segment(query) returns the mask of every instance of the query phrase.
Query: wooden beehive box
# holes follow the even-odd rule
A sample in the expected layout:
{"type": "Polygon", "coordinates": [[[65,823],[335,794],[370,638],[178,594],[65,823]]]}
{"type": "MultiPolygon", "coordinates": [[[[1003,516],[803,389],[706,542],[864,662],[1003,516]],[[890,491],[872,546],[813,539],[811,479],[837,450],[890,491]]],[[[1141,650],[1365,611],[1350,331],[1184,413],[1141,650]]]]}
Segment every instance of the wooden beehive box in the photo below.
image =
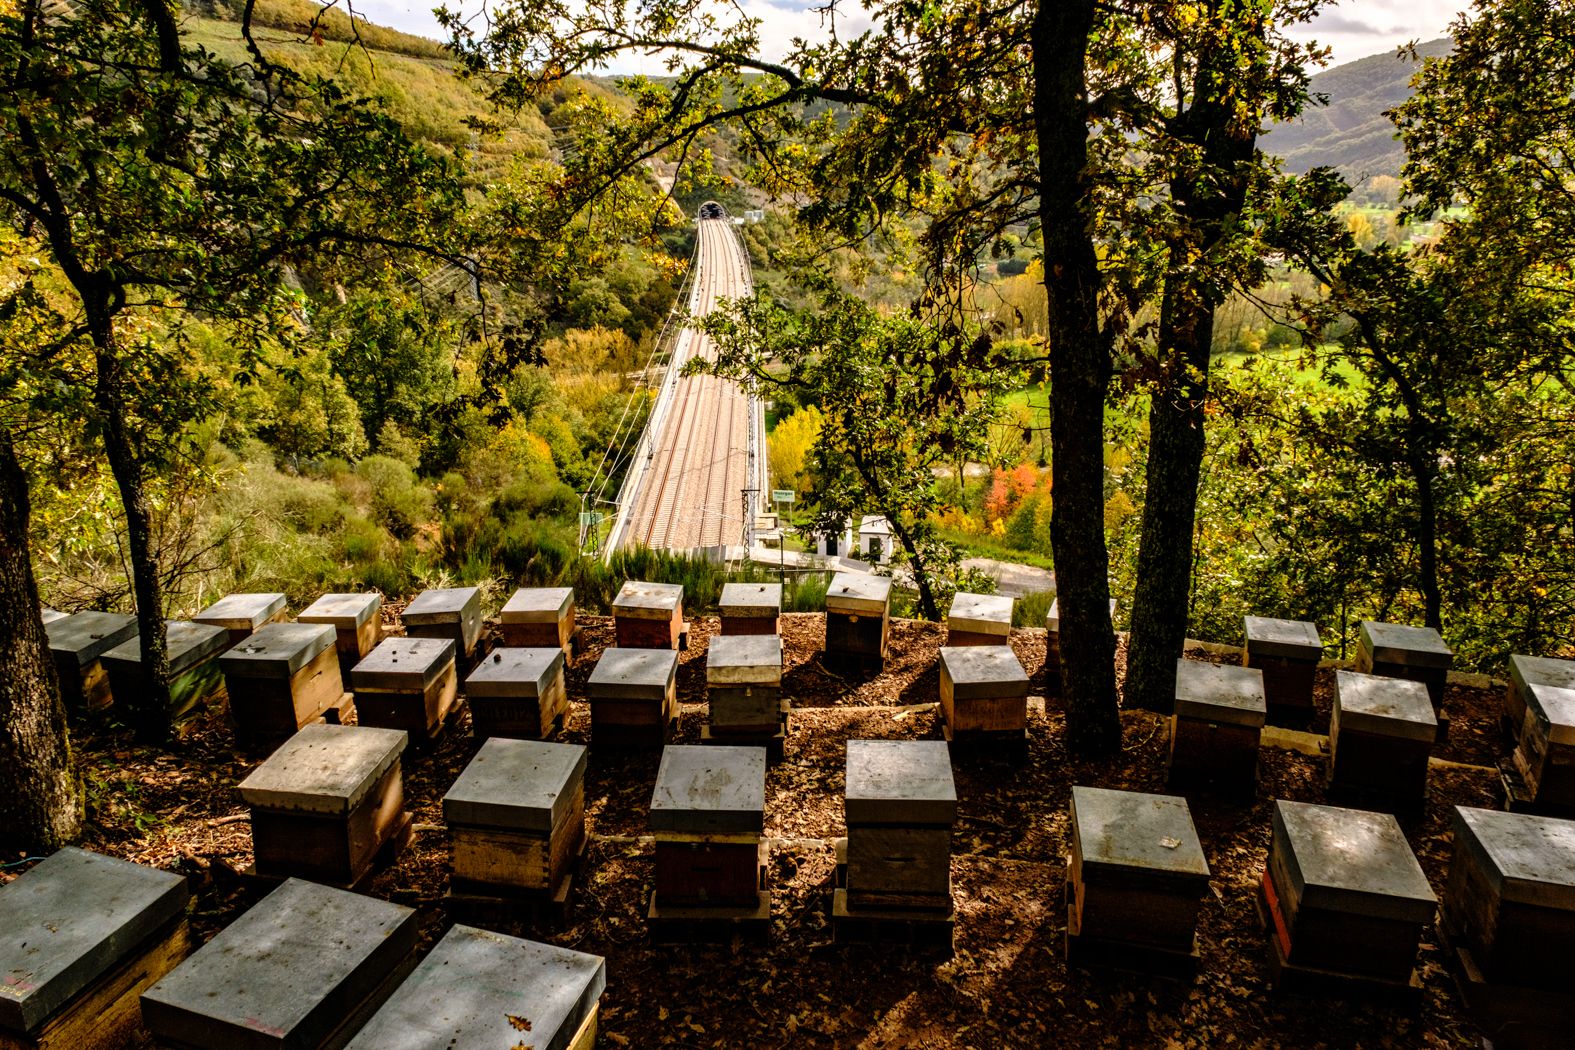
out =
{"type": "Polygon", "coordinates": [[[708,698],[708,724],[712,738],[745,737],[772,737],[782,732],[785,718],[781,696],[783,649],[781,638],[775,634],[745,635],[718,635],[710,640],[706,661],[706,675],[708,698]]]}
{"type": "MultiPolygon", "coordinates": [[[[1060,659],[1059,598],[1052,601],[1046,617],[1046,661],[1045,665],[1047,690],[1060,691],[1060,659]]],[[[1109,615],[1113,621],[1117,608],[1117,599],[1108,599],[1109,615]]]]}
{"type": "Polygon", "coordinates": [[[726,583],[723,587],[719,602],[720,618],[720,634],[725,635],[755,635],[779,633],[779,624],[782,602],[782,585],[778,583],[726,583]]]}
{"type": "Polygon", "coordinates": [[[1575,688],[1575,661],[1519,655],[1511,655],[1509,665],[1510,673],[1505,702],[1505,718],[1515,739],[1519,740],[1523,729],[1527,704],[1526,693],[1531,685],[1537,684],[1569,689],[1575,688]]]}
{"type": "Polygon", "coordinates": [[[1252,616],[1246,616],[1243,666],[1258,669],[1263,675],[1267,724],[1302,729],[1309,724],[1314,713],[1313,698],[1316,671],[1323,649],[1316,625],[1311,622],[1252,616]]]}
{"type": "Polygon", "coordinates": [[[889,608],[892,582],[890,578],[861,573],[836,573],[828,587],[825,602],[825,652],[830,659],[882,666],[886,657],[889,637],[889,608]]]}
{"type": "Polygon", "coordinates": [[[477,654],[481,628],[480,589],[473,587],[428,589],[419,595],[406,607],[400,617],[409,638],[448,640],[455,644],[457,664],[467,667],[477,654]]]}
{"type": "Polygon", "coordinates": [[[584,779],[588,749],[578,745],[498,738],[485,742],[441,801],[451,838],[453,885],[456,892],[486,894],[529,892],[554,893],[584,842],[584,779]]]}
{"type": "Polygon", "coordinates": [[[297,617],[299,623],[328,624],[335,629],[335,643],[343,690],[353,690],[352,669],[377,646],[382,636],[380,612],[383,598],[377,593],[331,593],[322,595],[297,617]]]}
{"type": "Polygon", "coordinates": [[[1255,793],[1259,744],[1266,711],[1261,673],[1255,669],[1183,659],[1178,660],[1174,711],[1171,717],[1168,781],[1173,787],[1211,787],[1227,793],[1249,796],[1255,793]]]}
{"type": "Polygon", "coordinates": [[[650,807],[650,826],[655,838],[655,873],[652,908],[701,905],[769,907],[770,891],[762,882],[766,855],[763,835],[766,757],[763,747],[670,745],[664,748],[650,807]]]}
{"type": "Polygon", "coordinates": [[[845,799],[847,834],[846,902],[849,908],[905,908],[946,912],[951,910],[950,850],[957,800],[949,750],[943,741],[848,740],[845,799]]]}
{"type": "Polygon", "coordinates": [[[1383,804],[1413,807],[1422,804],[1426,791],[1428,764],[1438,725],[1425,687],[1420,682],[1342,671],[1336,673],[1334,705],[1331,717],[1329,779],[1331,791],[1369,798],[1383,804]]]}
{"type": "Polygon", "coordinates": [[[506,1050],[528,1046],[541,1050],[589,1050],[595,1044],[600,998],[606,986],[605,961],[600,957],[458,924],[450,929],[348,1045],[347,1050],[506,1050]]]}
{"type": "Polygon", "coordinates": [[[409,732],[413,739],[424,743],[434,740],[456,703],[458,683],[455,643],[450,639],[422,638],[387,638],[351,671],[359,724],[409,732]]]}
{"type": "Polygon", "coordinates": [[[1282,801],[1275,802],[1269,856],[1260,891],[1269,920],[1269,936],[1276,970],[1316,971],[1401,987],[1415,986],[1414,970],[1422,928],[1432,920],[1438,902],[1396,819],[1391,814],[1282,801]]]}
{"type": "Polygon", "coordinates": [[[574,593],[572,587],[518,588],[503,607],[500,614],[502,644],[514,648],[557,648],[566,654],[570,652],[576,624],[574,593]]]}
{"type": "Polygon", "coordinates": [[[237,746],[251,754],[272,750],[304,726],[322,718],[327,711],[338,706],[343,695],[333,628],[324,624],[274,623],[264,626],[220,656],[237,746]]]}
{"type": "Polygon", "coordinates": [[[177,965],[191,949],[186,915],[189,893],[185,877],[70,847],[60,850],[8,884],[0,885],[0,1050],[100,1050],[127,1045],[140,1021],[138,996],[177,965]]]}
{"type": "Polygon", "coordinates": [[[1491,983],[1566,992],[1575,981],[1575,821],[1535,815],[1456,807],[1452,823],[1454,847],[1440,917],[1452,947],[1470,954],[1477,968],[1491,983]]]}
{"type": "Polygon", "coordinates": [[[411,822],[404,808],[401,758],[408,736],[397,730],[318,724],[301,729],[238,785],[239,793],[250,808],[256,873],[273,878],[294,876],[347,885],[357,884],[370,870],[378,851],[406,834],[411,822]]]}
{"type": "Polygon", "coordinates": [[[1360,672],[1419,681],[1427,687],[1434,710],[1442,729],[1447,723],[1443,702],[1448,673],[1454,657],[1435,629],[1365,621],[1360,626],[1355,669],[1360,672]]]}
{"type": "Polygon", "coordinates": [[[57,620],[63,619],[69,614],[47,607],[41,607],[40,612],[41,621],[45,626],[57,620]]]}
{"type": "Polygon", "coordinates": [[[1079,786],[1071,788],[1068,917],[1069,949],[1077,942],[1133,947],[1133,962],[1140,962],[1142,952],[1156,951],[1191,957],[1195,951],[1195,929],[1211,874],[1185,798],[1079,786]]]}
{"type": "Polygon", "coordinates": [[[1575,689],[1534,682],[1525,689],[1527,708],[1518,745],[1514,755],[1515,766],[1533,803],[1563,816],[1575,815],[1575,689]]]}
{"type": "Polygon", "coordinates": [[[683,589],[681,585],[631,581],[624,582],[613,603],[616,643],[620,647],[677,650],[683,630],[683,589]]]}
{"type": "MultiPolygon", "coordinates": [[[[223,679],[218,658],[228,645],[228,633],[221,628],[188,621],[166,621],[166,650],[170,668],[171,717],[184,715],[221,688],[223,679]]],[[[116,702],[122,705],[132,704],[149,689],[148,677],[143,673],[140,637],[135,636],[103,654],[101,660],[116,702]]]]}
{"type": "Polygon", "coordinates": [[[159,1046],[208,1050],[322,1050],[343,1045],[408,972],[418,933],[417,913],[412,908],[298,879],[286,880],[141,996],[143,1019],[159,1046]]]}
{"type": "Polygon", "coordinates": [[[948,609],[946,646],[953,647],[993,645],[1008,646],[1013,612],[1014,599],[1005,595],[984,595],[958,591],[954,596],[948,609]]]}
{"type": "Polygon", "coordinates": [[[665,744],[676,730],[681,715],[676,690],[677,652],[672,650],[615,647],[604,650],[587,682],[592,729],[592,741],[595,746],[628,747],[659,747],[665,744]]]}
{"type": "Polygon", "coordinates": [[[266,624],[287,620],[286,595],[274,592],[231,594],[217,601],[192,618],[195,622],[224,628],[229,633],[228,646],[234,647],[266,624]]]}
{"type": "Polygon", "coordinates": [[[554,646],[547,648],[497,648],[479,664],[466,680],[465,692],[471,713],[473,734],[478,738],[507,737],[523,739],[545,739],[558,729],[569,708],[565,679],[565,658],[563,649],[554,646]]]}
{"type": "Polygon", "coordinates": [[[72,614],[46,624],[46,634],[59,679],[62,696],[70,713],[80,715],[106,708],[111,700],[111,685],[101,659],[104,654],[127,641],[138,637],[138,625],[135,616],[91,611],[72,614]]]}
{"type": "Polygon", "coordinates": [[[970,645],[961,647],[946,646],[940,650],[939,699],[946,739],[982,734],[1014,734],[1020,738],[1027,725],[1028,676],[1009,645],[970,645]]]}

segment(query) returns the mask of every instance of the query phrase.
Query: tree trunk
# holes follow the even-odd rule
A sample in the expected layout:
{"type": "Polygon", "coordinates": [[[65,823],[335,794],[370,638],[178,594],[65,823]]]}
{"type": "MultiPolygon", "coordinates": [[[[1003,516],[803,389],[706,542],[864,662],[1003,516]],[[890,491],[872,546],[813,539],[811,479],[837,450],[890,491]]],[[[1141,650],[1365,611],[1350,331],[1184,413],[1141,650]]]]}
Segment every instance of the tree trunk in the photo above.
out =
{"type": "Polygon", "coordinates": [[[1110,343],[1100,323],[1097,300],[1100,278],[1088,211],[1086,59],[1095,10],[1092,0],[1040,1],[1032,29],[1035,90],[1034,117],[1039,159],[1045,281],[1047,291],[1053,500],[1051,528],[1060,616],[1062,693],[1066,707],[1068,749],[1080,756],[1107,755],[1120,748],[1121,732],[1114,669],[1114,638],[1109,612],[1108,554],[1104,531],[1104,402],[1111,374],[1110,343]]]}
{"type": "Polygon", "coordinates": [[[170,672],[165,633],[162,585],[154,547],[151,515],[145,491],[145,476],[126,417],[126,396],[123,366],[118,355],[110,313],[105,305],[89,302],[86,312],[95,347],[96,382],[95,398],[101,417],[102,437],[110,467],[118,487],[125,516],[141,647],[141,663],[148,685],[121,711],[139,739],[148,743],[166,743],[172,731],[169,685],[170,672]]]}
{"type": "Polygon", "coordinates": [[[1434,479],[1425,456],[1417,452],[1416,444],[1422,442],[1418,427],[1412,426],[1412,471],[1418,494],[1417,538],[1419,555],[1419,585],[1423,595],[1425,625],[1442,632],[1441,607],[1442,603],[1438,571],[1437,503],[1433,483],[1434,479]]]}
{"type": "Polygon", "coordinates": [[[9,613],[0,617],[0,801],[0,846],[44,854],[76,839],[81,832],[82,802],[79,783],[70,751],[64,702],[40,614],[39,597],[28,554],[30,507],[27,479],[17,459],[10,434],[0,428],[0,602],[9,613]]]}
{"type": "MultiPolygon", "coordinates": [[[[1124,693],[1127,706],[1167,712],[1173,709],[1176,660],[1182,656],[1188,626],[1197,494],[1205,448],[1205,411],[1215,312],[1220,294],[1205,287],[1198,269],[1215,253],[1244,209],[1255,152],[1256,122],[1238,114],[1242,89],[1236,81],[1231,48],[1214,48],[1200,61],[1190,107],[1178,116],[1179,138],[1199,151],[1198,168],[1172,180],[1171,194],[1185,227],[1171,247],[1157,339],[1157,374],[1151,399],[1149,453],[1124,693]]],[[[1267,29],[1260,21],[1242,25],[1242,37],[1261,36],[1267,29]]]]}

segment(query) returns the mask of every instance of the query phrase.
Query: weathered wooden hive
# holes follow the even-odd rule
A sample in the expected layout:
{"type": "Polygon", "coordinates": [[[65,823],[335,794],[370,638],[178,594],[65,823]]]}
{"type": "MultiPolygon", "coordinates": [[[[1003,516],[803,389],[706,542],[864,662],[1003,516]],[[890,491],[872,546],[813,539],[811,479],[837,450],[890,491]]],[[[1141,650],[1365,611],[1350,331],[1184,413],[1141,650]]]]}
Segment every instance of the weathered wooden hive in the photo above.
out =
{"type": "Polygon", "coordinates": [[[949,645],[939,650],[939,699],[944,733],[948,741],[968,738],[998,740],[1020,745],[1027,726],[1027,700],[1029,679],[1014,651],[1007,645],[969,645],[955,648],[949,645]]]}
{"type": "Polygon", "coordinates": [[[584,843],[584,778],[588,755],[585,746],[495,737],[484,743],[442,800],[444,818],[451,834],[452,882],[455,892],[484,894],[555,893],[584,843]]]}
{"type": "Polygon", "coordinates": [[[708,720],[703,739],[727,743],[766,742],[784,736],[787,716],[781,694],[783,651],[781,638],[774,634],[747,635],[718,635],[710,640],[706,661],[708,720]]]}
{"type": "Polygon", "coordinates": [[[707,906],[769,908],[770,891],[764,882],[766,851],[763,835],[766,759],[763,747],[669,745],[664,749],[651,801],[650,824],[655,840],[655,875],[651,908],[653,916],[672,906],[707,906]]]}
{"type": "Polygon", "coordinates": [[[262,627],[218,658],[224,676],[237,747],[252,754],[271,751],[305,725],[315,722],[340,705],[344,693],[335,646],[335,630],[326,624],[272,623],[262,627]]]}
{"type": "Polygon", "coordinates": [[[1575,980],[1575,821],[1536,815],[1456,807],[1452,823],[1454,847],[1441,912],[1441,923],[1452,947],[1470,957],[1472,967],[1490,983],[1568,993],[1575,980]]]}
{"type": "Polygon", "coordinates": [[[59,679],[62,698],[71,714],[78,716],[105,708],[111,701],[111,683],[101,660],[106,653],[127,641],[138,637],[138,625],[135,616],[93,611],[74,613],[46,624],[46,634],[59,679]]]}
{"type": "Polygon", "coordinates": [[[504,1050],[528,1046],[541,1050],[589,1050],[595,1044],[600,1000],[606,985],[605,961],[600,957],[458,924],[450,929],[427,956],[395,990],[349,1044],[347,1050],[504,1050]]]}
{"type": "MultiPolygon", "coordinates": [[[[228,645],[228,634],[224,629],[191,621],[166,621],[166,649],[170,670],[171,715],[178,718],[221,689],[223,680],[218,658],[228,645]]],[[[150,689],[148,677],[143,671],[140,637],[135,636],[103,654],[101,660],[116,702],[124,706],[135,702],[150,689]]]]}
{"type": "Polygon", "coordinates": [[[1520,739],[1513,757],[1513,762],[1531,802],[1551,815],[1575,816],[1575,687],[1563,687],[1534,681],[1524,689],[1527,703],[1520,739]]]}
{"type": "Polygon", "coordinates": [[[563,649],[555,646],[547,648],[498,648],[481,661],[466,679],[465,690],[475,738],[504,737],[524,739],[545,739],[560,729],[569,707],[565,681],[565,658],[563,649]]]}
{"type": "Polygon", "coordinates": [[[1244,666],[1259,670],[1263,676],[1267,724],[1302,729],[1309,725],[1314,713],[1313,697],[1317,666],[1322,657],[1323,647],[1316,625],[1310,622],[1251,616],[1245,618],[1244,666]]]}
{"type": "Polygon", "coordinates": [[[1443,699],[1453,655],[1435,629],[1365,621],[1360,624],[1355,669],[1361,672],[1422,682],[1426,686],[1442,732],[1447,726],[1447,717],[1443,709],[1443,699]]]}
{"type": "Polygon", "coordinates": [[[143,1019],[159,1046],[189,1050],[236,1050],[241,1047],[274,1050],[314,1050],[342,1046],[362,1020],[386,999],[405,972],[416,943],[419,922],[412,908],[298,879],[289,879],[257,903],[142,996],[143,1019]]]}
{"type": "Polygon", "coordinates": [[[720,632],[723,636],[778,634],[782,602],[782,585],[778,583],[726,583],[723,587],[719,602],[720,620],[720,632]]]}
{"type": "Polygon", "coordinates": [[[354,667],[375,649],[382,636],[380,612],[383,598],[377,593],[332,593],[322,595],[297,617],[299,623],[326,624],[335,629],[335,643],[343,690],[353,690],[352,672],[354,667]]]}
{"type": "Polygon", "coordinates": [[[1255,794],[1259,745],[1266,712],[1262,675],[1257,669],[1182,659],[1178,659],[1174,710],[1171,718],[1168,781],[1173,788],[1210,787],[1226,793],[1248,796],[1255,794]]]}
{"type": "Polygon", "coordinates": [[[1332,792],[1368,799],[1381,806],[1418,807],[1425,799],[1429,761],[1438,726],[1425,686],[1418,682],[1340,670],[1336,674],[1334,703],[1330,729],[1329,785],[1332,792]]]}
{"type": "Polygon", "coordinates": [[[422,592],[403,611],[401,619],[408,637],[451,641],[455,644],[456,661],[464,668],[477,656],[481,627],[480,590],[474,587],[430,589],[422,592]]]}
{"type": "Polygon", "coordinates": [[[845,805],[847,833],[845,894],[847,909],[894,908],[950,912],[952,905],[950,869],[951,834],[956,815],[957,797],[948,748],[943,741],[849,740],[847,746],[845,805]]]}
{"type": "Polygon", "coordinates": [[[587,682],[593,746],[630,747],[659,747],[665,744],[676,730],[680,715],[676,691],[677,652],[672,650],[615,647],[604,650],[587,682]]]}
{"type": "MultiPolygon", "coordinates": [[[[1053,692],[1058,692],[1060,688],[1060,659],[1059,598],[1052,601],[1046,616],[1046,657],[1045,668],[1047,689],[1053,692]]],[[[1113,621],[1118,606],[1116,599],[1108,599],[1109,615],[1113,621]]]]}
{"type": "Polygon", "coordinates": [[[995,645],[1008,645],[1013,612],[1014,599],[1005,595],[984,595],[958,591],[953,597],[947,615],[947,647],[995,645]]]}
{"type": "Polygon", "coordinates": [[[861,573],[836,573],[828,587],[825,602],[825,653],[831,660],[879,666],[883,664],[887,654],[889,635],[889,611],[892,582],[890,578],[861,573]]]}
{"type": "Polygon", "coordinates": [[[566,654],[570,652],[576,627],[575,595],[572,587],[518,588],[505,604],[500,613],[502,645],[515,648],[556,648],[566,654]]]}
{"type": "Polygon", "coordinates": [[[1077,786],[1071,792],[1067,943],[1069,959],[1127,968],[1168,970],[1189,975],[1196,967],[1195,931],[1211,874],[1186,801],[1181,797],[1077,786]]]}
{"type": "Polygon", "coordinates": [[[353,886],[369,873],[376,855],[386,847],[398,848],[411,824],[404,808],[401,756],[407,744],[407,734],[396,730],[320,724],[301,729],[238,785],[240,795],[250,808],[255,864],[258,875],[274,877],[294,876],[353,886]]]}
{"type": "Polygon", "coordinates": [[[1259,892],[1267,915],[1272,969],[1277,983],[1284,986],[1303,976],[1326,975],[1401,989],[1419,987],[1414,971],[1421,932],[1434,915],[1438,902],[1396,819],[1391,814],[1282,801],[1275,802],[1270,850],[1259,892]]]}
{"type": "Polygon", "coordinates": [[[1565,688],[1575,688],[1575,661],[1520,655],[1510,656],[1509,667],[1510,672],[1505,701],[1505,720],[1512,737],[1518,741],[1522,730],[1527,706],[1526,694],[1530,686],[1537,684],[1565,688]]]}
{"type": "Polygon", "coordinates": [[[615,622],[616,645],[620,647],[677,650],[683,630],[683,589],[682,585],[632,581],[623,584],[612,605],[615,622]]]}
{"type": "Polygon", "coordinates": [[[222,627],[229,633],[228,646],[234,647],[266,624],[287,620],[286,595],[274,592],[232,594],[220,599],[193,617],[195,622],[222,627]]]}
{"type": "Polygon", "coordinates": [[[139,995],[187,956],[191,946],[186,914],[189,892],[185,877],[70,847],[58,851],[0,889],[0,1050],[38,1050],[45,1047],[94,1049],[125,1046],[140,1023],[139,995]]]}
{"type": "Polygon", "coordinates": [[[360,725],[403,730],[420,743],[434,740],[456,704],[458,684],[456,661],[457,646],[450,638],[387,638],[351,671],[358,717],[360,725]]]}

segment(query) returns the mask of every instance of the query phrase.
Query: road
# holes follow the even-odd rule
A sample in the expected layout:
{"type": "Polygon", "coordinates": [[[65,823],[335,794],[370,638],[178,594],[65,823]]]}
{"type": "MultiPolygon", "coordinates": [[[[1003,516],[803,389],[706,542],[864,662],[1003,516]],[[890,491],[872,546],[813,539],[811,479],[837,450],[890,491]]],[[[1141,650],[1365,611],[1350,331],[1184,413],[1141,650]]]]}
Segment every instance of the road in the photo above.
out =
{"type": "MultiPolygon", "coordinates": [[[[659,397],[653,417],[655,431],[646,436],[644,459],[630,467],[636,472],[616,535],[617,545],[691,551],[699,548],[740,547],[744,542],[743,489],[761,484],[761,478],[752,479],[749,454],[750,426],[756,426],[756,441],[763,461],[763,427],[744,389],[736,382],[705,375],[676,378],[659,397]]],[[[700,219],[698,225],[699,248],[689,310],[694,317],[705,317],[725,299],[738,299],[750,293],[749,262],[728,219],[700,219]]],[[[696,357],[714,361],[715,348],[710,338],[692,327],[682,332],[675,345],[675,370],[696,357]]]]}

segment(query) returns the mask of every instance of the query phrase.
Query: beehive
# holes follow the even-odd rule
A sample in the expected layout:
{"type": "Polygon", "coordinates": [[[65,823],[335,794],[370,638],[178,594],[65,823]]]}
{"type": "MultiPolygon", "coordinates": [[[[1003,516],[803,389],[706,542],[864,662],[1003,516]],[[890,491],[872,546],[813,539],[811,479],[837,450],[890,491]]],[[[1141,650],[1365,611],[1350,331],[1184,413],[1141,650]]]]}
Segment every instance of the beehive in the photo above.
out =
{"type": "Polygon", "coordinates": [[[1567,816],[1575,812],[1575,688],[1532,682],[1524,690],[1527,706],[1520,738],[1513,761],[1533,803],[1567,816]]]}
{"type": "Polygon", "coordinates": [[[1527,704],[1526,693],[1531,684],[1539,684],[1569,689],[1575,688],[1575,661],[1518,655],[1511,655],[1509,665],[1510,673],[1505,702],[1505,718],[1514,737],[1518,740],[1522,731],[1527,704]]]}
{"type": "Polygon", "coordinates": [[[1331,718],[1329,780],[1331,791],[1355,794],[1385,804],[1413,807],[1422,803],[1426,790],[1428,763],[1437,730],[1437,722],[1425,686],[1418,682],[1343,671],[1337,672],[1333,713],[1331,718]]]}
{"type": "MultiPolygon", "coordinates": [[[[1052,601],[1046,616],[1046,659],[1045,668],[1048,690],[1058,691],[1060,687],[1060,659],[1059,598],[1052,601]]],[[[1117,601],[1109,598],[1108,605],[1109,616],[1114,619],[1117,608],[1117,601]]]]}
{"type": "Polygon", "coordinates": [[[297,617],[299,623],[327,624],[335,629],[335,643],[343,690],[353,690],[352,669],[377,646],[382,636],[380,611],[383,598],[377,593],[332,593],[322,595],[297,617]]]}
{"type": "Polygon", "coordinates": [[[1266,712],[1261,673],[1256,669],[1181,659],[1177,661],[1175,704],[1171,722],[1168,776],[1171,787],[1211,787],[1227,793],[1250,796],[1255,792],[1259,743],[1266,712]]]}
{"type": "Polygon", "coordinates": [[[892,582],[890,578],[860,573],[836,573],[827,589],[825,624],[826,637],[825,652],[830,659],[877,665],[883,664],[887,653],[889,633],[889,607],[892,582]]]}
{"type": "Polygon", "coordinates": [[[850,908],[887,907],[951,910],[950,849],[957,799],[948,749],[943,741],[849,740],[847,747],[845,802],[847,849],[846,899],[850,908]]]}
{"type": "Polygon", "coordinates": [[[1259,670],[1263,675],[1267,724],[1305,729],[1314,714],[1313,700],[1316,669],[1322,657],[1322,643],[1315,624],[1303,621],[1251,616],[1245,618],[1244,666],[1259,670]]]}
{"type": "Polygon", "coordinates": [[[239,794],[250,807],[256,873],[273,877],[294,876],[347,885],[356,884],[368,873],[378,852],[407,833],[410,822],[404,808],[401,757],[407,742],[406,734],[397,730],[318,724],[301,729],[239,784],[239,794]]]}
{"type": "Polygon", "coordinates": [[[456,644],[450,639],[422,638],[387,638],[351,671],[360,725],[404,730],[420,743],[434,740],[457,702],[456,644]]]}
{"type": "Polygon", "coordinates": [[[455,891],[473,893],[553,892],[559,885],[584,842],[584,779],[588,749],[579,745],[496,738],[486,741],[443,798],[443,814],[451,836],[453,883],[455,891]]]}
{"type": "Polygon", "coordinates": [[[606,986],[605,963],[601,957],[460,925],[452,927],[352,1040],[347,1050],[433,1050],[439,1048],[494,1050],[528,1046],[544,1050],[589,1050],[595,1043],[600,997],[606,986]]]}
{"type": "Polygon", "coordinates": [[[566,654],[570,652],[576,624],[574,593],[572,587],[518,588],[503,607],[500,614],[502,644],[514,648],[557,648],[566,654]]]}
{"type": "Polygon", "coordinates": [[[609,648],[602,653],[587,683],[594,746],[660,747],[676,732],[680,714],[676,691],[677,652],[670,650],[631,648],[609,648]]]}
{"type": "Polygon", "coordinates": [[[714,739],[771,738],[783,732],[786,717],[781,696],[783,649],[780,636],[772,635],[722,635],[711,638],[706,661],[709,736],[714,739]]]}
{"type": "Polygon", "coordinates": [[[955,647],[949,645],[940,649],[939,698],[943,725],[948,739],[985,734],[1013,734],[1019,740],[1027,725],[1028,676],[1009,645],[974,645],[955,647]]]}
{"type": "Polygon", "coordinates": [[[1365,621],[1360,626],[1355,669],[1361,672],[1422,682],[1427,687],[1435,714],[1443,725],[1445,721],[1443,702],[1448,673],[1452,665],[1452,653],[1435,629],[1365,621]]]}
{"type": "MultiPolygon", "coordinates": [[[[217,658],[228,645],[228,633],[221,628],[188,621],[166,621],[166,650],[170,671],[171,714],[175,718],[181,716],[218,691],[224,682],[217,658]]],[[[109,680],[112,696],[123,706],[134,703],[149,690],[149,680],[142,668],[141,637],[134,636],[104,654],[101,661],[109,680]]]]}
{"type": "Polygon", "coordinates": [[[340,704],[343,693],[333,628],[325,624],[269,623],[220,656],[237,746],[251,754],[269,751],[340,704]]]}
{"type": "Polygon", "coordinates": [[[138,637],[138,625],[135,616],[92,611],[73,614],[46,624],[46,634],[59,679],[62,697],[73,716],[104,709],[111,702],[111,684],[101,660],[104,654],[127,641],[138,637]]]}
{"type": "Polygon", "coordinates": [[[480,588],[466,587],[462,588],[437,588],[424,591],[407,606],[401,615],[407,636],[411,638],[446,640],[454,642],[456,662],[465,667],[476,657],[481,627],[480,588]]]}
{"type": "Polygon", "coordinates": [[[782,600],[782,585],[778,583],[726,583],[719,599],[720,621],[720,634],[725,635],[778,634],[782,600]]]}
{"type": "Polygon", "coordinates": [[[688,905],[748,906],[769,905],[769,891],[762,882],[766,856],[763,836],[766,758],[763,747],[669,745],[664,749],[651,801],[650,826],[655,838],[654,908],[688,905]]]}
{"type": "Polygon", "coordinates": [[[139,1025],[139,995],[177,965],[191,948],[186,913],[189,895],[185,877],[70,847],[57,852],[0,889],[0,1050],[36,1050],[43,1047],[99,1050],[126,1045],[139,1025]]]}
{"type": "Polygon", "coordinates": [[[1438,902],[1397,821],[1391,814],[1281,801],[1275,803],[1270,851],[1260,889],[1269,919],[1269,934],[1276,967],[1329,973],[1402,986],[1411,985],[1422,928],[1432,919],[1438,902]]]}
{"type": "Polygon", "coordinates": [[[948,609],[946,646],[953,647],[991,645],[1008,645],[1013,611],[1014,599],[1005,595],[984,595],[958,591],[954,596],[948,609]]]}
{"type": "Polygon", "coordinates": [[[1109,946],[1105,959],[1116,964],[1126,961],[1141,967],[1146,953],[1161,952],[1190,957],[1195,951],[1195,929],[1211,874],[1185,799],[1172,796],[1075,786],[1071,794],[1068,917],[1069,950],[1079,943],[1109,946]]]}
{"type": "Polygon", "coordinates": [[[555,646],[548,648],[498,648],[481,661],[466,680],[465,692],[471,712],[473,734],[478,738],[507,737],[526,739],[545,739],[559,727],[569,708],[564,672],[565,659],[563,650],[555,646]]]}
{"type": "Polygon", "coordinates": [[[397,984],[415,947],[418,924],[415,910],[371,897],[292,878],[258,902],[142,996],[143,1021],[161,1046],[205,1050],[317,1050],[344,1045],[360,1019],[383,1002],[397,984]]]}
{"type": "Polygon", "coordinates": [[[229,633],[228,646],[232,647],[240,643],[265,624],[285,621],[287,617],[286,595],[274,592],[231,594],[212,604],[194,617],[195,622],[224,628],[229,633]]]}
{"type": "Polygon", "coordinates": [[[683,589],[681,585],[626,580],[613,602],[616,642],[619,647],[677,650],[683,628],[683,589]]]}
{"type": "Polygon", "coordinates": [[[1454,845],[1440,919],[1453,947],[1469,952],[1477,968],[1493,983],[1566,992],[1575,980],[1575,822],[1551,817],[1456,807],[1452,823],[1454,845]]]}

